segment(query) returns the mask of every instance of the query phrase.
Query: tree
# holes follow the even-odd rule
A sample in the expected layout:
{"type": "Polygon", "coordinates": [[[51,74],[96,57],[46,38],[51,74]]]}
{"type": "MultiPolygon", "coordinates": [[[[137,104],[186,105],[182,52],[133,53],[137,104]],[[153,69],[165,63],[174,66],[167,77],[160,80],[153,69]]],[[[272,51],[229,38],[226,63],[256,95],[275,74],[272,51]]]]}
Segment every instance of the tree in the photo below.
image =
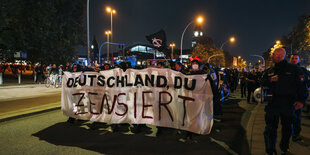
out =
{"type": "Polygon", "coordinates": [[[20,51],[27,52],[28,57],[27,59],[33,63],[37,62],[62,64],[68,62],[72,62],[78,45],[85,45],[86,41],[84,23],[84,19],[85,5],[83,0],[77,0],[73,1],[67,0],[56,0],[52,1],[38,0],[26,0],[28,1],[20,0],[2,0],[1,5],[1,14],[0,21],[1,27],[8,28],[0,33],[0,43],[1,51],[7,53],[14,53],[20,51]]]}
{"type": "Polygon", "coordinates": [[[293,30],[287,37],[287,44],[285,45],[289,45],[291,44],[294,51],[310,50],[310,15],[306,15],[299,17],[299,21],[297,25],[295,26],[293,30]]]}
{"type": "Polygon", "coordinates": [[[211,58],[209,63],[218,66],[225,66],[224,54],[222,50],[211,48],[206,45],[201,44],[197,44],[192,50],[192,54],[191,55],[192,57],[196,57],[196,56],[200,58],[202,62],[203,62],[207,63],[210,57],[215,55],[218,54],[222,54],[224,55],[213,57],[211,58]]]}
{"type": "Polygon", "coordinates": [[[219,66],[232,67],[233,60],[233,56],[227,51],[225,51],[221,49],[217,49],[212,38],[204,36],[202,36],[197,38],[197,43],[192,49],[192,57],[196,57],[194,56],[200,57],[202,62],[208,62],[208,59],[212,56],[213,56],[210,60],[210,64],[212,64],[216,66],[219,66]],[[213,55],[216,55],[217,54],[223,54],[219,56],[215,56],[213,55]]]}

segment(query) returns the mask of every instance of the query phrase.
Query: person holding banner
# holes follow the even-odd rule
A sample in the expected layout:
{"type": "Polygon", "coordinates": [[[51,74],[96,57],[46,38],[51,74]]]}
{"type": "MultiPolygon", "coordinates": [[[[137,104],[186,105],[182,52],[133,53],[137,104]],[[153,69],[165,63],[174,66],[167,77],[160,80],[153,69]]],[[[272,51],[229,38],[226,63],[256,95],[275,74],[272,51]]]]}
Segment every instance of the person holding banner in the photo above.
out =
{"type": "MultiPolygon", "coordinates": [[[[80,66],[79,68],[77,64],[73,64],[71,72],[79,72],[80,70],[80,66]]],[[[73,124],[75,120],[75,118],[71,117],[69,117],[67,121],[68,123],[73,124]]]]}
{"type": "MultiPolygon", "coordinates": [[[[204,71],[200,69],[200,63],[197,59],[193,59],[191,62],[191,68],[189,69],[190,73],[189,71],[188,75],[194,75],[205,74],[205,72],[204,71]]],[[[189,131],[186,131],[186,141],[188,142],[192,142],[193,133],[194,134],[196,134],[189,131]]]]}

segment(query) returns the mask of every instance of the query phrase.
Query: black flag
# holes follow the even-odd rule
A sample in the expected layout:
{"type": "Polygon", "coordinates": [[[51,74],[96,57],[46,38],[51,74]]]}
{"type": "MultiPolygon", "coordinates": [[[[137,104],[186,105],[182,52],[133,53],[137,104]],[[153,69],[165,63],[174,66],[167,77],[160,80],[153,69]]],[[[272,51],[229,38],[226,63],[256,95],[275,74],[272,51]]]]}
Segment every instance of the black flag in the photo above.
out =
{"type": "Polygon", "coordinates": [[[162,51],[166,49],[167,49],[166,40],[166,35],[164,30],[162,28],[160,31],[153,34],[151,34],[147,36],[146,37],[146,38],[154,47],[160,51],[162,51]]]}

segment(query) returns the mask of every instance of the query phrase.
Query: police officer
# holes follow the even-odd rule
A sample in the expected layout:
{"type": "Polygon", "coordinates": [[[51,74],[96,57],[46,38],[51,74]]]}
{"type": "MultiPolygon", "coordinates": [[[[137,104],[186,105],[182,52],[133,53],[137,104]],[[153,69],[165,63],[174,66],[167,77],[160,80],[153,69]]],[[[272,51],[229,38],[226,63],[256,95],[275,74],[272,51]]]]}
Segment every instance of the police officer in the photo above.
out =
{"type": "MultiPolygon", "coordinates": [[[[294,141],[298,141],[302,140],[300,136],[301,126],[301,116],[302,108],[297,110],[296,109],[295,114],[296,116],[293,122],[293,131],[292,140],[294,141]]],[[[305,77],[305,80],[304,85],[307,85],[307,88],[309,88],[309,82],[310,80],[307,80],[310,78],[309,73],[306,68],[300,66],[300,60],[299,55],[295,54],[292,54],[290,58],[290,63],[293,64],[294,64],[301,68],[305,77]]],[[[307,98],[309,96],[308,91],[306,91],[305,94],[307,94],[307,98]]],[[[307,103],[306,102],[306,99],[305,102],[303,104],[307,103]]]]}
{"type": "Polygon", "coordinates": [[[295,65],[290,64],[284,59],[286,55],[285,49],[281,48],[277,48],[271,57],[275,65],[275,66],[265,71],[262,80],[262,85],[268,87],[271,93],[272,97],[265,108],[265,119],[266,125],[264,134],[266,151],[269,154],[276,154],[277,126],[278,128],[279,118],[281,118],[282,132],[282,138],[280,143],[280,147],[282,151],[282,154],[286,154],[289,150],[289,142],[292,130],[291,126],[294,116],[294,110],[299,109],[303,106],[302,102],[304,101],[306,96],[305,92],[307,88],[303,85],[304,77],[300,68],[295,65]]]}

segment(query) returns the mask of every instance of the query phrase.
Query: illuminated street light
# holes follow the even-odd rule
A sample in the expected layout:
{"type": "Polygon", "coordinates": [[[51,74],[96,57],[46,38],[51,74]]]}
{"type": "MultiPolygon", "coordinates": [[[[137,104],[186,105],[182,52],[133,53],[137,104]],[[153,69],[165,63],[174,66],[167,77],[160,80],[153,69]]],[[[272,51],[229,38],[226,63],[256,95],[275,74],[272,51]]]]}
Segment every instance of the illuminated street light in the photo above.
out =
{"type": "Polygon", "coordinates": [[[281,44],[281,41],[279,40],[277,40],[276,43],[277,44],[279,44],[277,45],[281,44]]]}
{"type": "Polygon", "coordinates": [[[235,37],[231,37],[230,40],[231,43],[235,42],[235,37]]]}
{"type": "MultiPolygon", "coordinates": [[[[111,30],[110,28],[111,34],[110,32],[111,36],[111,39],[110,39],[112,43],[113,38],[112,35],[112,31],[114,34],[113,29],[113,19],[112,21],[113,17],[113,14],[116,14],[116,10],[111,8],[112,7],[107,7],[106,10],[109,14],[110,12],[111,18],[111,30]]],[[[113,55],[113,51],[112,53],[112,65],[114,60],[113,55]]]]}
{"type": "Polygon", "coordinates": [[[202,16],[199,16],[197,19],[197,23],[201,24],[203,21],[204,20],[202,16]]]}
{"type": "MultiPolygon", "coordinates": [[[[181,64],[182,62],[182,52],[183,40],[184,34],[187,29],[191,24],[195,22],[195,20],[194,20],[190,22],[185,28],[182,34],[181,39],[180,47],[181,53],[180,52],[181,60],[181,64]]],[[[198,24],[202,24],[203,20],[203,18],[204,17],[201,16],[197,17],[196,21],[198,24]]]]}
{"type": "Polygon", "coordinates": [[[105,30],[105,35],[107,35],[107,44],[108,42],[107,47],[107,63],[109,63],[109,35],[113,33],[109,30],[107,30],[106,32],[105,30]]]}
{"type": "Polygon", "coordinates": [[[172,51],[171,52],[171,61],[173,58],[173,50],[175,46],[175,43],[172,43],[168,45],[170,46],[172,51]]]}
{"type": "Polygon", "coordinates": [[[220,49],[222,49],[225,44],[229,42],[234,43],[236,39],[235,37],[230,37],[230,39],[226,41],[221,45],[220,49]]]}

